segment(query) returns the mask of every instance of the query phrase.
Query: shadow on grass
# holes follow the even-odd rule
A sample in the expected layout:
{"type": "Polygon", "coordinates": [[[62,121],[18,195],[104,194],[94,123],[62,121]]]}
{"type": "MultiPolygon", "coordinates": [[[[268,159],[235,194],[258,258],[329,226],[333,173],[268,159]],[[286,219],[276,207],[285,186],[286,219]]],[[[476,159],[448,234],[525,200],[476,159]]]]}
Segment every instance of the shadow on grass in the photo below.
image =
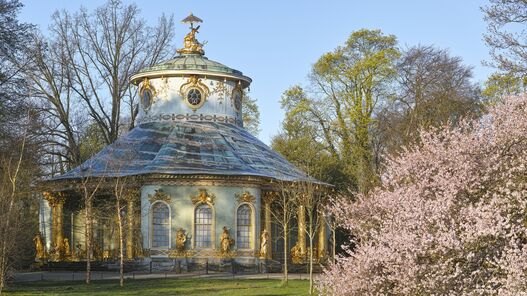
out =
{"type": "Polygon", "coordinates": [[[5,290],[6,295],[68,295],[72,296],[81,295],[142,295],[202,295],[225,296],[250,295],[255,296],[278,295],[306,295],[309,287],[309,282],[298,280],[290,280],[287,286],[283,286],[283,283],[279,280],[257,279],[211,279],[193,278],[191,279],[157,279],[127,280],[124,287],[120,287],[117,281],[113,280],[102,280],[94,281],[89,285],[82,282],[58,282],[46,281],[16,284],[9,287],[5,290]]]}

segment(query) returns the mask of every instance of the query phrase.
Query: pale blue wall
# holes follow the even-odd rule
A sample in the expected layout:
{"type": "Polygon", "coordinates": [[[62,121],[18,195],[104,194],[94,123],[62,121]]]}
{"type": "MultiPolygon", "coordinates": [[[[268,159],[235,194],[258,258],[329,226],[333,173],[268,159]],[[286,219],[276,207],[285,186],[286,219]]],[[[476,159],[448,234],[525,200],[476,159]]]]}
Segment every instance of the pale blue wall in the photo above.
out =
{"type": "MultiPolygon", "coordinates": [[[[171,224],[171,248],[175,248],[175,239],[177,228],[184,228],[188,233],[193,234],[192,223],[195,206],[191,200],[191,196],[198,195],[200,188],[207,189],[207,192],[216,196],[214,201],[215,223],[215,229],[214,248],[219,251],[219,239],[225,226],[230,229],[230,234],[233,239],[236,235],[236,212],[238,205],[236,194],[243,194],[246,190],[255,197],[254,208],[253,214],[255,218],[254,239],[254,246],[257,250],[259,245],[260,221],[260,189],[252,187],[205,186],[187,186],[165,185],[147,185],[142,187],[141,194],[141,229],[143,237],[143,248],[150,249],[150,210],[151,204],[147,195],[153,195],[157,189],[161,189],[170,196],[171,224]]],[[[193,237],[187,241],[187,249],[191,249],[193,237]]]]}
{"type": "Polygon", "coordinates": [[[236,118],[240,124],[242,121],[241,112],[236,111],[232,97],[232,92],[236,86],[236,83],[232,81],[226,81],[220,78],[200,78],[200,81],[208,88],[209,93],[204,104],[200,108],[195,111],[189,107],[179,92],[182,85],[188,82],[188,77],[172,77],[168,78],[154,78],[150,80],[150,84],[156,91],[156,95],[153,100],[153,102],[148,111],[145,111],[141,104],[140,105],[137,121],[141,123],[155,121],[159,121],[159,115],[186,114],[227,116],[231,118],[236,118]],[[225,87],[225,91],[214,91],[221,82],[225,87]]]}
{"type": "Polygon", "coordinates": [[[51,208],[48,203],[44,198],[40,198],[39,201],[40,206],[39,207],[39,230],[45,243],[46,250],[50,250],[52,238],[52,213],[51,208]]]}

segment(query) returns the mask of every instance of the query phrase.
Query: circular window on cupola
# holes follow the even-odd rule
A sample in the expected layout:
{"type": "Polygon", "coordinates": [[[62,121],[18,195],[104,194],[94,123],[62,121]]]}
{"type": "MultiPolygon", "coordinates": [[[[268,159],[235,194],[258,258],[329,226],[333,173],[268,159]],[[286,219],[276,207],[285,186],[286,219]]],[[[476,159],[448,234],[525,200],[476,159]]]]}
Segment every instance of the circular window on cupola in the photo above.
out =
{"type": "Polygon", "coordinates": [[[205,102],[207,98],[209,91],[208,87],[203,83],[201,81],[197,76],[193,75],[194,76],[190,76],[186,83],[183,84],[180,88],[180,94],[182,98],[189,107],[194,111],[200,108],[205,102]]]}
{"type": "Polygon", "coordinates": [[[202,103],[202,94],[200,90],[196,88],[192,88],[188,90],[186,98],[188,104],[193,105],[191,106],[197,107],[201,105],[202,103]]]}

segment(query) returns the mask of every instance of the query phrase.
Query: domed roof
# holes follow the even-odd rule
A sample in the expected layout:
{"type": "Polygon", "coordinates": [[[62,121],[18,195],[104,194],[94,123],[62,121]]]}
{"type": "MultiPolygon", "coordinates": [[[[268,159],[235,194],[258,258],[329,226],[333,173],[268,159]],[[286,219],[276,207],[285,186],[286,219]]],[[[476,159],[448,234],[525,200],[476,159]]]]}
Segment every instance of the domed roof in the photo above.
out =
{"type": "Polygon", "coordinates": [[[210,122],[154,122],[139,125],[78,167],[52,180],[76,179],[89,176],[102,177],[113,177],[152,174],[175,175],[251,176],[269,178],[286,181],[296,181],[307,180],[318,182],[307,175],[242,128],[230,124],[210,122]]]}
{"type": "Polygon", "coordinates": [[[173,59],[162,62],[153,66],[144,68],[134,75],[132,76],[131,81],[134,83],[138,83],[144,77],[160,76],[183,75],[198,74],[223,77],[227,78],[240,80],[244,83],[244,87],[248,86],[252,81],[250,77],[244,76],[242,72],[231,68],[220,63],[209,59],[203,55],[199,54],[182,54],[173,58],[173,59]]]}
{"type": "Polygon", "coordinates": [[[228,67],[218,62],[211,60],[204,56],[197,54],[186,54],[177,56],[172,59],[150,67],[146,67],[137,73],[143,73],[164,70],[203,70],[220,73],[226,74],[237,75],[242,76],[242,72],[228,67]]]}

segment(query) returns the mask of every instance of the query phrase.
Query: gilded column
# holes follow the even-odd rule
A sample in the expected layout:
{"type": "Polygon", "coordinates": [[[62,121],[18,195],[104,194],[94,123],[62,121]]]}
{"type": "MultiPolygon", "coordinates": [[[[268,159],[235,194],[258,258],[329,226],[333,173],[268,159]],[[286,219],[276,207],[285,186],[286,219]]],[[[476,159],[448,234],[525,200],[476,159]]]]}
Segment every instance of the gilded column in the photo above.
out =
{"type": "Polygon", "coordinates": [[[320,218],[320,223],[318,231],[318,258],[323,260],[326,256],[327,249],[326,248],[327,229],[327,225],[325,217],[322,214],[320,218]]]}
{"type": "Polygon", "coordinates": [[[51,239],[52,243],[52,249],[54,249],[54,253],[60,257],[56,259],[61,258],[64,252],[63,247],[64,236],[63,238],[63,207],[65,199],[63,193],[59,192],[44,192],[43,194],[51,208],[52,214],[52,235],[51,239]]]}
{"type": "Polygon", "coordinates": [[[126,254],[126,258],[131,261],[134,257],[134,216],[135,206],[134,202],[136,198],[139,194],[139,190],[135,189],[127,191],[127,225],[126,254]]]}
{"type": "MultiPolygon", "coordinates": [[[[264,229],[267,233],[267,234],[269,241],[266,245],[265,256],[265,258],[272,258],[272,223],[271,204],[274,199],[275,198],[277,193],[273,191],[266,191],[268,192],[264,192],[263,196],[264,208],[264,229]]],[[[262,232],[263,234],[263,229],[262,232]]]]}
{"type": "Polygon", "coordinates": [[[301,254],[305,254],[306,252],[306,228],[305,213],[305,209],[303,205],[299,205],[298,208],[297,218],[298,226],[298,240],[297,245],[300,249],[301,254]]]}
{"type": "Polygon", "coordinates": [[[62,195],[63,194],[61,194],[57,196],[57,202],[55,208],[56,214],[55,214],[57,222],[56,225],[56,237],[55,244],[61,255],[65,252],[64,248],[63,223],[63,211],[64,199],[62,195]]]}

